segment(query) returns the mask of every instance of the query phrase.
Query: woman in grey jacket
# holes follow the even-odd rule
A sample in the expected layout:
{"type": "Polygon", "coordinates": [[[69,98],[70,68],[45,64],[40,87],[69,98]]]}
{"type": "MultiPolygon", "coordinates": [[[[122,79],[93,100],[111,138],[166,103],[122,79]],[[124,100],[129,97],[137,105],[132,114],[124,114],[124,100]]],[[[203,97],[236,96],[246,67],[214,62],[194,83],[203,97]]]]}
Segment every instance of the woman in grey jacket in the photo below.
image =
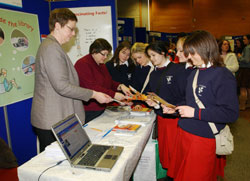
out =
{"type": "Polygon", "coordinates": [[[52,125],[62,120],[70,114],[76,113],[82,122],[83,124],[85,120],[85,113],[83,107],[82,101],[87,101],[92,98],[96,99],[99,103],[107,103],[111,101],[111,97],[103,93],[98,92],[80,87],[77,73],[70,59],[61,47],[61,45],[69,41],[75,34],[77,18],[73,12],[66,8],[56,9],[51,12],[49,19],[49,25],[50,33],[45,40],[41,43],[36,56],[35,87],[31,113],[31,123],[34,129],[35,133],[38,137],[40,145],[40,151],[44,150],[46,146],[55,141],[53,134],[50,129],[52,125]]]}

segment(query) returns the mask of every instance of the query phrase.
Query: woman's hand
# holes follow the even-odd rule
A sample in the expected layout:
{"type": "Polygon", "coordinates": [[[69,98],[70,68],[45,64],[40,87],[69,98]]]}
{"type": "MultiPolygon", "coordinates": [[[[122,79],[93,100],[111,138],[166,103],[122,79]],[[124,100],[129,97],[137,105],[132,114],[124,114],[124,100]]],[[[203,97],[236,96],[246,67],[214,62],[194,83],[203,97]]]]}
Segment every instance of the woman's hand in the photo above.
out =
{"type": "Polygon", "coordinates": [[[113,99],[108,95],[104,93],[95,91],[93,91],[93,93],[92,98],[96,99],[99,103],[104,104],[102,103],[107,103],[112,102],[113,99]]]}
{"type": "Polygon", "coordinates": [[[123,84],[121,84],[118,86],[118,90],[120,90],[127,96],[133,96],[133,95],[128,87],[123,84]]]}
{"type": "Polygon", "coordinates": [[[176,106],[176,111],[177,109],[181,117],[193,118],[194,116],[195,109],[193,107],[187,106],[178,106],[177,108],[176,106]]]}
{"type": "Polygon", "coordinates": [[[159,109],[160,107],[158,103],[150,99],[147,99],[145,102],[150,106],[156,108],[154,109],[159,109]]]}
{"type": "Polygon", "coordinates": [[[123,94],[119,92],[116,92],[114,98],[120,101],[126,99],[126,96],[123,94]]]}
{"type": "Polygon", "coordinates": [[[168,107],[163,104],[161,104],[162,110],[163,108],[163,113],[166,114],[173,114],[177,111],[175,109],[171,108],[168,107]]]}

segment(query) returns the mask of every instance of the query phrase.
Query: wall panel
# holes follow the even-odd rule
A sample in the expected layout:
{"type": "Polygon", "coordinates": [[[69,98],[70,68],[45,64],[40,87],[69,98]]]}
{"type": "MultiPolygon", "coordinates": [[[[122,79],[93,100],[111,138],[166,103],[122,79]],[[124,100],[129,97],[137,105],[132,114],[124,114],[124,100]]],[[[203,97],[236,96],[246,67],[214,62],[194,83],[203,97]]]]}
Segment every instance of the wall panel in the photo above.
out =
{"type": "Polygon", "coordinates": [[[206,1],[202,0],[194,0],[193,17],[196,20],[194,29],[204,29],[209,31],[213,33],[216,37],[220,37],[224,35],[242,35],[250,33],[250,13],[249,9],[250,5],[250,1],[244,0],[231,1],[225,0],[219,0],[221,1],[213,0],[206,1]]]}
{"type": "Polygon", "coordinates": [[[151,0],[150,23],[151,27],[151,31],[157,31],[174,33],[183,31],[188,32],[201,29],[209,31],[214,34],[218,38],[224,35],[242,35],[250,33],[250,13],[249,9],[250,5],[250,1],[246,0],[239,0],[235,1],[231,0],[219,0],[221,1],[213,0],[151,0]]]}
{"type": "Polygon", "coordinates": [[[191,0],[152,0],[151,4],[150,19],[151,31],[156,31],[173,33],[180,32],[188,32],[192,31],[192,19],[191,0]]]}

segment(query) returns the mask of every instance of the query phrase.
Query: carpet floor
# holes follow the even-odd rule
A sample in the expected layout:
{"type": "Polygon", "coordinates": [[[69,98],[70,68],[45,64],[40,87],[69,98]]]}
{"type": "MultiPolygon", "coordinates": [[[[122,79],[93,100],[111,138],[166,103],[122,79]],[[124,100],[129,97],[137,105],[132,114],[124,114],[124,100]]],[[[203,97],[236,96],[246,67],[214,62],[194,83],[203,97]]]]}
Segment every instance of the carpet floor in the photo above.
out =
{"type": "Polygon", "coordinates": [[[227,156],[227,164],[225,168],[225,179],[223,180],[230,181],[249,181],[250,179],[250,109],[248,109],[244,111],[240,111],[240,115],[238,120],[234,123],[229,125],[231,129],[231,131],[234,137],[234,151],[232,155],[227,156]]]}

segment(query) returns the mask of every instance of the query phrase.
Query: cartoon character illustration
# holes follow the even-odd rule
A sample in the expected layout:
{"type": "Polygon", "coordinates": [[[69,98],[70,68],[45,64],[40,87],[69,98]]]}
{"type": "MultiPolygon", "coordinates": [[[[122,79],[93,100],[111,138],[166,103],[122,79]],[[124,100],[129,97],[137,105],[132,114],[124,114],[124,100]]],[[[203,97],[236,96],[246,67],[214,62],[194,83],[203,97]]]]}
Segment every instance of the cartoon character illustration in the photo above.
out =
{"type": "Polygon", "coordinates": [[[17,85],[15,79],[9,80],[7,80],[7,70],[3,68],[1,68],[0,75],[1,79],[0,84],[0,94],[7,92],[9,92],[13,87],[13,86],[18,89],[21,89],[21,87],[17,85]]]}
{"type": "Polygon", "coordinates": [[[33,56],[29,56],[27,57],[23,60],[22,69],[25,75],[30,75],[34,73],[35,69],[35,58],[33,56]]]}

